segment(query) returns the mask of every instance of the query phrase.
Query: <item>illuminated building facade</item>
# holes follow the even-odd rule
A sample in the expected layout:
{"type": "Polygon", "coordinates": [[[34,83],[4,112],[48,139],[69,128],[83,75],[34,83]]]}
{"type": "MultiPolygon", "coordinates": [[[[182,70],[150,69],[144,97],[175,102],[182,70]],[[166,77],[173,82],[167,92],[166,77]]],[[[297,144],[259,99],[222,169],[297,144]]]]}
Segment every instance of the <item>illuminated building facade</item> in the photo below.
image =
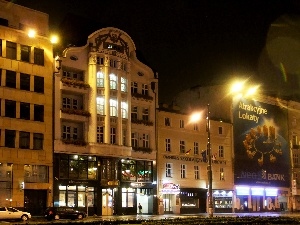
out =
{"type": "Polygon", "coordinates": [[[0,91],[1,107],[0,114],[1,118],[0,123],[0,205],[5,206],[11,206],[29,211],[33,215],[40,215],[46,207],[51,205],[52,201],[53,154],[52,135],[52,67],[53,63],[52,46],[48,37],[48,15],[43,13],[20,6],[7,1],[0,0],[0,91]]]}
{"type": "Polygon", "coordinates": [[[61,68],[55,76],[55,102],[54,115],[55,121],[54,144],[54,207],[74,207],[88,210],[89,215],[137,214],[137,204],[142,203],[144,214],[151,214],[157,212],[156,193],[156,147],[155,124],[155,110],[157,102],[157,76],[149,67],[138,60],[135,53],[135,45],[129,35],[119,29],[110,27],[96,31],[89,36],[85,46],[67,48],[56,62],[61,62],[61,68]]]}
{"type": "MultiPolygon", "coordinates": [[[[161,105],[157,111],[158,149],[158,158],[157,156],[158,173],[159,214],[177,213],[185,214],[202,213],[207,212],[208,179],[207,172],[208,161],[207,148],[206,113],[205,108],[201,110],[201,119],[197,122],[191,122],[191,114],[196,112],[194,111],[185,114],[180,112],[179,108],[175,106],[161,105]]],[[[215,212],[233,212],[233,204],[232,141],[232,124],[217,120],[211,119],[212,167],[212,189],[215,212]]]]}
{"type": "MultiPolygon", "coordinates": [[[[233,168],[234,180],[234,196],[233,203],[235,212],[252,212],[275,211],[283,211],[295,209],[295,200],[293,207],[292,199],[296,200],[296,196],[292,197],[291,188],[292,182],[291,171],[292,167],[291,160],[291,156],[294,156],[294,162],[296,162],[297,154],[297,147],[292,147],[292,142],[297,145],[297,128],[291,126],[297,119],[298,112],[289,105],[291,101],[288,101],[257,93],[252,96],[246,96],[241,94],[235,95],[230,94],[228,85],[218,85],[220,86],[196,87],[192,88],[181,93],[176,97],[176,103],[184,108],[201,108],[210,102],[211,116],[219,119],[230,121],[233,125],[233,144],[232,152],[234,156],[233,168]]],[[[294,181],[297,176],[297,164],[294,164],[294,181]]],[[[296,195],[297,188],[295,186],[294,190],[296,195]]]]}

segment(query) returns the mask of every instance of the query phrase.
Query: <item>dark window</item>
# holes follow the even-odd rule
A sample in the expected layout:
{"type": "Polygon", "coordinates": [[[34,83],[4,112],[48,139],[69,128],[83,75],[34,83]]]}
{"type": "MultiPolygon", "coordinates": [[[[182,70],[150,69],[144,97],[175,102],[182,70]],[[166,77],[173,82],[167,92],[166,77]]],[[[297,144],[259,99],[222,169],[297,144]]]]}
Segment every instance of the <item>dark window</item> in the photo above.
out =
{"type": "Polygon", "coordinates": [[[44,93],[44,78],[39,76],[34,76],[34,92],[40,93],[44,93]]]}
{"type": "Polygon", "coordinates": [[[22,45],[21,46],[21,61],[30,62],[30,46],[22,45]]]}
{"type": "Polygon", "coordinates": [[[12,59],[16,59],[17,45],[16,43],[7,41],[6,44],[6,58],[12,59]]]}
{"type": "MultiPolygon", "coordinates": [[[[0,86],[2,86],[2,69],[0,67],[0,86]]],[[[0,41],[1,43],[1,38],[0,41]]],[[[1,49],[1,45],[0,47],[1,49]]],[[[1,57],[1,53],[0,55],[1,57]]],[[[1,50],[0,49],[0,51],[1,51],[1,50]]]]}
{"type": "Polygon", "coordinates": [[[15,88],[16,88],[16,72],[14,71],[6,70],[6,87],[15,88]]]}
{"type": "Polygon", "coordinates": [[[39,65],[44,66],[44,50],[42,49],[34,48],[34,64],[35,64],[39,65]]]}
{"type": "Polygon", "coordinates": [[[25,90],[30,91],[30,75],[28,74],[21,73],[20,76],[20,88],[21,90],[25,90]]]}
{"type": "Polygon", "coordinates": [[[30,120],[30,103],[26,103],[22,102],[20,104],[20,117],[21,119],[30,120]]]}
{"type": "Polygon", "coordinates": [[[5,26],[9,27],[8,26],[8,20],[3,18],[0,18],[0,25],[5,26]]]}
{"type": "Polygon", "coordinates": [[[5,117],[16,118],[16,102],[11,100],[5,100],[5,117]]]}
{"type": "Polygon", "coordinates": [[[13,148],[15,147],[15,143],[16,131],[14,130],[5,130],[5,147],[13,148]]]}
{"type": "Polygon", "coordinates": [[[41,133],[34,133],[33,136],[33,149],[36,150],[41,150],[43,149],[43,145],[44,135],[41,133]]]}
{"type": "Polygon", "coordinates": [[[44,106],[42,105],[36,105],[35,103],[34,108],[34,121],[38,121],[43,122],[44,120],[44,106]]]}
{"type": "Polygon", "coordinates": [[[20,131],[19,134],[19,148],[24,149],[29,149],[30,147],[30,134],[31,133],[27,132],[20,131]]]}

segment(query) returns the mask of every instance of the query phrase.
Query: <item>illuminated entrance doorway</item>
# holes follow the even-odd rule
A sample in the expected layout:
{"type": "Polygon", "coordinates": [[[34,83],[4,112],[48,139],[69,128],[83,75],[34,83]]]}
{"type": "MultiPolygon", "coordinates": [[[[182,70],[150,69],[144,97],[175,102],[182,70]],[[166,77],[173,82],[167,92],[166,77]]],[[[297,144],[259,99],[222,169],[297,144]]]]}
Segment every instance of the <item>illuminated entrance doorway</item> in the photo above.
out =
{"type": "Polygon", "coordinates": [[[113,215],[113,190],[111,189],[102,189],[102,215],[104,216],[108,216],[113,215]]]}

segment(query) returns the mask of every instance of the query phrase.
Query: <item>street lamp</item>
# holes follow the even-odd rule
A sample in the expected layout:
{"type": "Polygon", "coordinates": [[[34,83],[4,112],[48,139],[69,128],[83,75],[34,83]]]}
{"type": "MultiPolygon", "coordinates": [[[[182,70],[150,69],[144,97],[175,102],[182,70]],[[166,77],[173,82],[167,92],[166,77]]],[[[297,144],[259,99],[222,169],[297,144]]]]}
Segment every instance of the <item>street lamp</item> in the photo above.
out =
{"type": "Polygon", "coordinates": [[[207,124],[206,128],[207,134],[207,145],[208,163],[207,173],[208,177],[208,213],[209,217],[213,217],[213,205],[212,186],[212,157],[211,152],[210,133],[210,114],[209,103],[207,106],[207,124]]]}
{"type": "MultiPolygon", "coordinates": [[[[211,152],[210,133],[210,112],[209,103],[207,106],[207,116],[206,118],[207,122],[206,126],[207,138],[207,146],[206,153],[204,153],[208,155],[208,165],[207,169],[208,181],[208,191],[207,195],[208,205],[208,213],[209,217],[213,217],[213,205],[212,186],[212,156],[211,152]]],[[[201,117],[201,113],[196,113],[192,115],[191,116],[191,122],[195,122],[199,120],[201,117]]]]}

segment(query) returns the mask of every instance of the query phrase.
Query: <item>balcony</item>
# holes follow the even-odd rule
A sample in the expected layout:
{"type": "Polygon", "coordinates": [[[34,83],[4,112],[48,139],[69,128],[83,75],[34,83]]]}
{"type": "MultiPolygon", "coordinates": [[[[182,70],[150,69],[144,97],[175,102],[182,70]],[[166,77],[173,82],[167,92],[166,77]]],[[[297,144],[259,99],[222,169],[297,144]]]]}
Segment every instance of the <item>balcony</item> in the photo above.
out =
{"type": "Polygon", "coordinates": [[[132,95],[131,93],[132,97],[141,100],[139,99],[147,101],[152,101],[153,99],[153,97],[151,96],[138,93],[132,93],[132,95]]]}
{"type": "Polygon", "coordinates": [[[91,115],[91,113],[85,110],[78,109],[66,108],[62,108],[61,111],[63,113],[78,115],[86,117],[90,117],[91,115]]]}
{"type": "Polygon", "coordinates": [[[90,88],[90,85],[86,83],[84,83],[84,81],[77,80],[73,79],[63,78],[61,80],[61,89],[72,91],[77,90],[75,91],[83,93],[88,93],[88,89],[90,88]]]}
{"type": "Polygon", "coordinates": [[[141,147],[132,147],[133,151],[137,151],[145,153],[152,153],[152,149],[151,148],[141,147]]]}
{"type": "Polygon", "coordinates": [[[88,122],[88,118],[90,117],[90,113],[88,111],[82,110],[63,108],[62,110],[61,108],[61,113],[60,118],[66,120],[80,122],[88,122]]]}
{"type": "Polygon", "coordinates": [[[134,119],[130,121],[133,123],[138,124],[142,124],[148,126],[153,126],[153,122],[145,120],[142,120],[134,119]]]}

